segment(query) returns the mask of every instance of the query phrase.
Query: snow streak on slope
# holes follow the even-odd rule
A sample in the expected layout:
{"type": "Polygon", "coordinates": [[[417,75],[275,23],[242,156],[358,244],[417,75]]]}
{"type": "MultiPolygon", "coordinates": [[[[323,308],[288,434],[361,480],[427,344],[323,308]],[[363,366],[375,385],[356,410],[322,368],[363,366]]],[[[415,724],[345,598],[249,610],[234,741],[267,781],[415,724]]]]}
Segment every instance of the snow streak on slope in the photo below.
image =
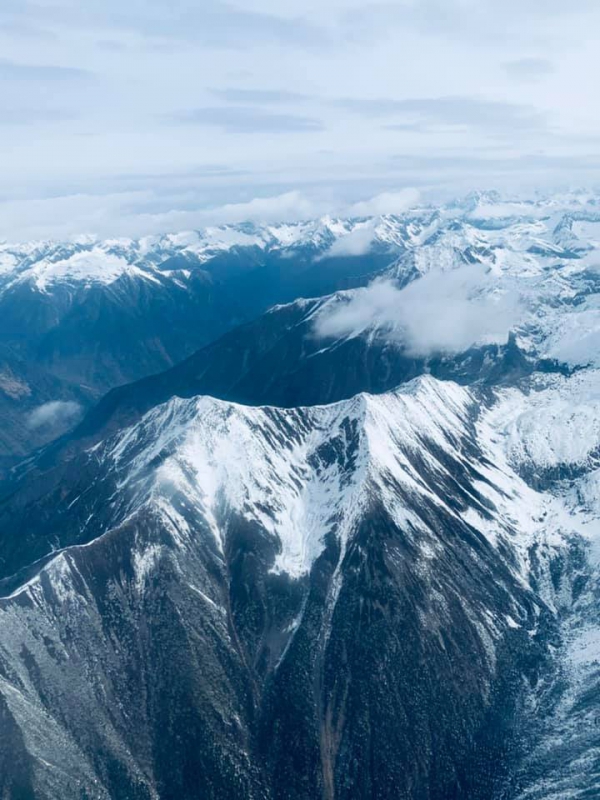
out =
{"type": "Polygon", "coordinates": [[[507,491],[515,498],[527,487],[506,465],[493,465],[488,459],[496,456],[483,434],[477,442],[474,421],[479,398],[464,388],[424,376],[390,394],[377,396],[363,395],[329,406],[293,409],[251,408],[204,397],[185,400],[176,398],[146,414],[142,421],[107,443],[95,446],[89,455],[116,477],[119,499],[112,525],[118,526],[145,508],[155,508],[175,526],[180,544],[185,546],[193,532],[188,521],[199,514],[213,535],[215,548],[222,553],[226,543],[228,520],[234,515],[258,526],[276,541],[278,553],[272,570],[297,577],[307,573],[323,549],[328,535],[349,537],[353,524],[375,499],[382,500],[399,526],[425,528],[419,516],[419,497],[449,510],[446,484],[454,479],[451,464],[454,459],[469,469],[482,492],[474,491],[464,512],[490,541],[516,532],[509,521],[498,518],[491,523],[493,507],[502,505],[507,491]]]}
{"type": "Polygon", "coordinates": [[[306,573],[322,549],[325,536],[336,526],[343,527],[345,515],[351,519],[361,502],[361,480],[365,468],[359,430],[366,402],[360,397],[350,403],[316,410],[300,409],[287,412],[269,408],[255,409],[224,403],[208,398],[187,401],[175,399],[149,413],[139,425],[127,432],[110,453],[118,470],[125,472],[123,487],[135,485],[136,503],[154,501],[173,519],[182,520],[181,512],[193,504],[209,523],[219,549],[223,552],[227,515],[235,514],[260,527],[279,542],[280,552],[273,568],[296,577],[306,573]],[[135,454],[141,443],[144,448],[140,455],[135,454]],[[152,463],[161,465],[152,471],[152,463]]]}
{"type": "MultiPolygon", "coordinates": [[[[201,517],[208,525],[216,549],[223,554],[229,518],[236,515],[262,528],[277,544],[278,554],[272,569],[296,577],[306,574],[319,556],[329,535],[349,536],[354,523],[374,498],[381,499],[400,526],[424,527],[419,517],[419,497],[466,519],[495,545],[504,536],[520,551],[527,548],[540,525],[535,520],[542,506],[556,502],[554,496],[545,496],[531,489],[517,473],[525,461],[516,462],[516,442],[531,450],[527,441],[546,442],[544,433],[528,431],[529,403],[543,403],[548,395],[543,391],[529,397],[518,390],[506,390],[492,409],[481,415],[482,396],[477,392],[425,376],[379,397],[365,394],[328,406],[288,409],[248,407],[204,397],[186,400],[175,398],[147,413],[139,423],[89,451],[89,459],[99,463],[116,482],[113,527],[120,525],[146,508],[158,509],[176,527],[180,545],[190,541],[190,519],[201,517]],[[453,481],[452,462],[467,467],[473,479],[473,490],[463,510],[454,510],[456,498],[448,495],[447,485],[453,481]]],[[[70,507],[82,502],[79,496],[70,501],[70,507]]],[[[539,426],[545,415],[533,414],[539,426]]],[[[588,450],[595,446],[588,436],[588,450]]],[[[589,413],[583,404],[580,414],[589,413]]]]}

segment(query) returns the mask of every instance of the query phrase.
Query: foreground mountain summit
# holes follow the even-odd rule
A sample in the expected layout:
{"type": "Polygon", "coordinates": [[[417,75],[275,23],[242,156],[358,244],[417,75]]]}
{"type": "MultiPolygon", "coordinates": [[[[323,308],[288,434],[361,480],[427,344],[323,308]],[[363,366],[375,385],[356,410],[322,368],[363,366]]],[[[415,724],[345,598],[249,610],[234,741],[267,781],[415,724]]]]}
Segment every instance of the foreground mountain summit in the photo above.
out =
{"type": "Polygon", "coordinates": [[[0,520],[0,795],[13,800],[63,798],[323,800],[580,800],[600,795],[600,587],[598,574],[600,531],[600,372],[595,344],[598,318],[594,202],[580,197],[515,206],[480,197],[459,208],[418,210],[395,222],[397,251],[370,285],[276,307],[215,341],[172,369],[109,393],[78,427],[16,469],[5,485],[0,520]]]}
{"type": "Polygon", "coordinates": [[[61,481],[65,514],[55,507],[35,538],[70,543],[2,601],[3,741],[11,741],[10,761],[3,770],[4,794],[145,797],[308,797],[406,796],[445,797],[468,786],[472,796],[488,797],[514,767],[511,740],[522,735],[517,707],[525,685],[535,684],[551,626],[542,603],[526,585],[525,555],[532,536],[516,530],[504,506],[519,508],[526,490],[514,475],[502,469],[478,436],[476,397],[458,387],[427,379],[380,398],[361,396],[335,406],[287,411],[243,408],[208,399],[170,402],[153,410],[137,425],[80,458],[74,469],[95,490],[61,481]]]}
{"type": "Polygon", "coordinates": [[[169,401],[146,414],[139,423],[80,455],[60,479],[61,505],[50,496],[13,530],[19,541],[2,543],[3,564],[24,572],[5,582],[0,643],[3,754],[2,789],[6,797],[314,798],[583,797],[600,784],[594,769],[598,631],[596,543],[598,504],[578,497],[593,494],[595,472],[589,471],[600,438],[582,430],[573,443],[552,436],[553,426],[571,424],[597,406],[566,407],[563,402],[584,388],[577,377],[553,379],[531,399],[514,389],[491,396],[425,377],[380,398],[364,395],[330,406],[289,410],[242,407],[207,398],[169,401]],[[28,568],[26,554],[37,547],[42,560],[28,568]],[[537,492],[515,470],[536,475],[537,492]],[[564,492],[560,471],[575,477],[564,492]]]}

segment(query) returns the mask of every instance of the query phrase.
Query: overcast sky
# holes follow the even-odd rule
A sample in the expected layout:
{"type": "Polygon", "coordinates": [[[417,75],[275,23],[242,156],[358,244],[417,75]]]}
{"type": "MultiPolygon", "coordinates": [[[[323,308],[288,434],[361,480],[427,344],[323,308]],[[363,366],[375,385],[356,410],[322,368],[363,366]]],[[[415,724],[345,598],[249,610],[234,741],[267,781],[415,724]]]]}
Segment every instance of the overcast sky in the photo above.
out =
{"type": "Polygon", "coordinates": [[[600,94],[597,90],[599,0],[254,0],[4,0],[0,3],[0,67],[2,188],[0,198],[0,238],[16,239],[77,234],[132,235],[193,227],[217,219],[299,217],[343,209],[383,192],[395,204],[396,193],[414,187],[427,196],[459,193],[478,187],[530,193],[535,187],[596,185],[599,169],[600,94]]]}

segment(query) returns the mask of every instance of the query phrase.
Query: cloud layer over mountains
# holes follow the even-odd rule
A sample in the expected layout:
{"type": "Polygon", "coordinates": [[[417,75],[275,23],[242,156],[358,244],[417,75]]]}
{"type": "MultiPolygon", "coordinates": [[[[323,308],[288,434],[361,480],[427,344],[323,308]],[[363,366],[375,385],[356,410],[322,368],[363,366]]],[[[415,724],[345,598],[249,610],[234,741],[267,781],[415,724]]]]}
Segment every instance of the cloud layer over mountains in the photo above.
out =
{"type": "MultiPolygon", "coordinates": [[[[594,85],[596,51],[587,32],[599,28],[600,8],[596,2],[508,2],[501,5],[479,0],[400,0],[390,3],[350,0],[299,3],[268,0],[145,1],[126,8],[112,0],[82,4],[69,0],[8,0],[0,10],[0,95],[4,112],[0,124],[0,148],[6,154],[0,210],[0,237],[11,239],[78,234],[131,235],[178,229],[208,210],[299,194],[323,205],[347,205],[409,185],[440,193],[494,185],[509,191],[541,185],[590,183],[600,174],[596,143],[600,119],[600,101],[594,85]],[[48,205],[65,213],[48,216],[48,205]]],[[[288,213],[283,202],[278,219],[288,213]]]]}
{"type": "Polygon", "coordinates": [[[353,295],[347,304],[336,306],[333,310],[327,309],[315,322],[315,333],[323,338],[351,336],[371,328],[387,338],[404,346],[408,354],[426,356],[436,353],[452,353],[462,351],[477,343],[505,342],[511,330],[522,319],[523,310],[517,297],[509,294],[491,294],[487,292],[485,269],[478,265],[470,265],[449,271],[434,270],[400,290],[392,281],[378,280],[353,295]]]}

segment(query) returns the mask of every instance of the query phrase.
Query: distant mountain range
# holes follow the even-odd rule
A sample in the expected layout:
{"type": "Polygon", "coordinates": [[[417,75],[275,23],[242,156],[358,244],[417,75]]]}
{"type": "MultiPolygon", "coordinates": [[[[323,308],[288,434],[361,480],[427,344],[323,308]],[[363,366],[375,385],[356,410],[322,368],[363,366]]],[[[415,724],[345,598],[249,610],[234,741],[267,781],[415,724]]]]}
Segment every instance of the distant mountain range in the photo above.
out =
{"type": "Polygon", "coordinates": [[[560,800],[599,797],[600,693],[600,199],[575,193],[526,203],[483,193],[440,207],[420,207],[401,216],[259,227],[245,225],[136,241],[2,246],[0,262],[0,425],[5,474],[0,490],[0,742],[0,794],[11,800],[47,799],[216,800],[560,800]]]}
{"type": "Polygon", "coordinates": [[[400,251],[399,220],[388,218],[370,222],[325,220],[302,225],[261,228],[245,225],[139,241],[80,241],[72,243],[38,243],[16,246],[0,245],[0,420],[6,420],[0,440],[0,458],[22,457],[33,448],[59,434],[65,425],[30,426],[27,421],[32,411],[44,403],[60,400],[80,403],[85,409],[108,389],[165,369],[244,321],[250,320],[275,303],[290,302],[300,295],[317,296],[366,283],[370,275],[387,266],[400,251]],[[354,238],[362,248],[364,240],[369,252],[356,256],[336,251],[335,243],[354,238]]]}
{"type": "MultiPolygon", "coordinates": [[[[0,463],[6,466],[63,432],[76,421],[76,414],[43,415],[46,424],[38,424],[34,412],[44,404],[60,401],[88,408],[107,390],[168,368],[243,323],[255,319],[272,305],[293,302],[299,297],[316,298],[366,285],[377,275],[392,274],[401,285],[434,268],[476,262],[502,270],[504,278],[522,269],[528,270],[547,293],[542,269],[563,258],[567,264],[593,259],[595,234],[587,235],[600,218],[600,208],[593,197],[574,195],[535,203],[501,203],[495,195],[476,195],[442,208],[419,208],[402,216],[355,220],[324,219],[305,223],[264,226],[246,224],[146,239],[98,241],[90,237],[67,243],[38,242],[18,245],[0,244],[0,421],[0,463]]],[[[584,277],[591,284],[597,280],[591,269],[584,277]]]]}

